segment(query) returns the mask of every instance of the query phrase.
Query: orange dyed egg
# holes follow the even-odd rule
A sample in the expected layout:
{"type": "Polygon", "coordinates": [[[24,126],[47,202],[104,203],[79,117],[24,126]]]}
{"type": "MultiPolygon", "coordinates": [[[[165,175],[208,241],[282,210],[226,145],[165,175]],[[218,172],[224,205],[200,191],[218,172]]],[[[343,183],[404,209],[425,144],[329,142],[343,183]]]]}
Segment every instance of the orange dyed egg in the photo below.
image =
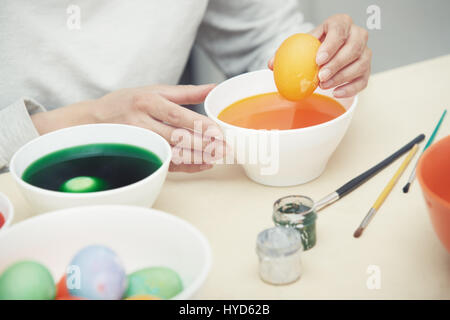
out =
{"type": "Polygon", "coordinates": [[[60,279],[56,285],[56,299],[63,297],[71,296],[70,295],[66,285],[66,277],[64,274],[60,279]]]}
{"type": "Polygon", "coordinates": [[[86,300],[80,297],[71,296],[67,288],[66,281],[66,277],[64,274],[60,279],[56,285],[56,295],[55,299],[58,300],[86,300]]]}
{"type": "Polygon", "coordinates": [[[298,101],[312,94],[317,87],[319,82],[318,75],[319,67],[316,63],[316,55],[321,43],[318,39],[311,35],[298,33],[291,36],[284,41],[278,49],[275,55],[273,67],[274,77],[275,83],[280,94],[285,98],[292,101],[298,101]]]}

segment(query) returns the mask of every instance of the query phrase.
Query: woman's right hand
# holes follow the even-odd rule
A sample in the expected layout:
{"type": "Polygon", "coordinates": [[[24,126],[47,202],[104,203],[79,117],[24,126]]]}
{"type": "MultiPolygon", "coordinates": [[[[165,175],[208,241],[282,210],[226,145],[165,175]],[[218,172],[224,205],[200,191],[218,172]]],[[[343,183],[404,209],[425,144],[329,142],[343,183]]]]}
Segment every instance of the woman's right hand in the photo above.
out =
{"type": "Polygon", "coordinates": [[[181,106],[186,105],[201,103],[215,85],[203,85],[197,86],[189,85],[167,86],[160,85],[137,88],[117,90],[104,96],[99,99],[82,102],[48,112],[40,113],[31,116],[34,124],[40,134],[71,126],[92,123],[116,123],[134,125],[154,131],[167,140],[174,148],[174,158],[170,167],[171,171],[195,172],[204,170],[212,167],[211,161],[221,158],[223,154],[219,148],[207,148],[212,139],[222,139],[221,131],[215,123],[207,117],[181,106]],[[204,155],[208,150],[213,150],[212,154],[204,155]]]}

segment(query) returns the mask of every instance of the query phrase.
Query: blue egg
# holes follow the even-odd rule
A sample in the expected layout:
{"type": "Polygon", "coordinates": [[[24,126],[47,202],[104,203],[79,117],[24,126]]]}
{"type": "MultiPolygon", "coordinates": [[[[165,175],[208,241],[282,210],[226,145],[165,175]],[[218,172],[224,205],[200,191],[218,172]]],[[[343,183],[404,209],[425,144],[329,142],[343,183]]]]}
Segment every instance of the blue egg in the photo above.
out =
{"type": "Polygon", "coordinates": [[[121,262],[115,252],[107,247],[99,245],[92,245],[84,248],[77,253],[72,260],[68,268],[67,280],[69,293],[73,296],[97,300],[116,300],[121,299],[127,287],[127,277],[121,262]]]}

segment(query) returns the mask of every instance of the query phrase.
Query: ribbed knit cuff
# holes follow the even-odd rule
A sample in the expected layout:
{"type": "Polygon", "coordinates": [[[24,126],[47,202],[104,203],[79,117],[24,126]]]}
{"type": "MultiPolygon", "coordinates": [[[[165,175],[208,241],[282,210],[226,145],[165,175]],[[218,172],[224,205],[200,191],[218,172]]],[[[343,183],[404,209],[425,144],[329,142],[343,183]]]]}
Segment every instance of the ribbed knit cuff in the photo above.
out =
{"type": "Polygon", "coordinates": [[[39,135],[31,119],[31,115],[36,113],[45,111],[44,107],[35,101],[29,98],[21,98],[21,99],[10,105],[0,110],[0,170],[8,165],[10,160],[15,152],[22,146],[39,135]]]}

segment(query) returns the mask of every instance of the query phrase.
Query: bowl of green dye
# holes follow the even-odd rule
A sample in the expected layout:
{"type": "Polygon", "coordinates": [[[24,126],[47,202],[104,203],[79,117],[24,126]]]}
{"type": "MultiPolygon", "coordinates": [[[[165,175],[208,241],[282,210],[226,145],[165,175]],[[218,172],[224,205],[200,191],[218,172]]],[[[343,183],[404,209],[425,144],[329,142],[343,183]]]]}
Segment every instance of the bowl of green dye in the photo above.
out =
{"type": "Polygon", "coordinates": [[[10,171],[18,187],[37,213],[77,206],[109,204],[152,206],[158,195],[166,178],[171,158],[171,148],[167,141],[152,131],[132,126],[116,124],[92,124],[63,129],[39,137],[26,144],[15,153],[10,163],[10,171]]]}

